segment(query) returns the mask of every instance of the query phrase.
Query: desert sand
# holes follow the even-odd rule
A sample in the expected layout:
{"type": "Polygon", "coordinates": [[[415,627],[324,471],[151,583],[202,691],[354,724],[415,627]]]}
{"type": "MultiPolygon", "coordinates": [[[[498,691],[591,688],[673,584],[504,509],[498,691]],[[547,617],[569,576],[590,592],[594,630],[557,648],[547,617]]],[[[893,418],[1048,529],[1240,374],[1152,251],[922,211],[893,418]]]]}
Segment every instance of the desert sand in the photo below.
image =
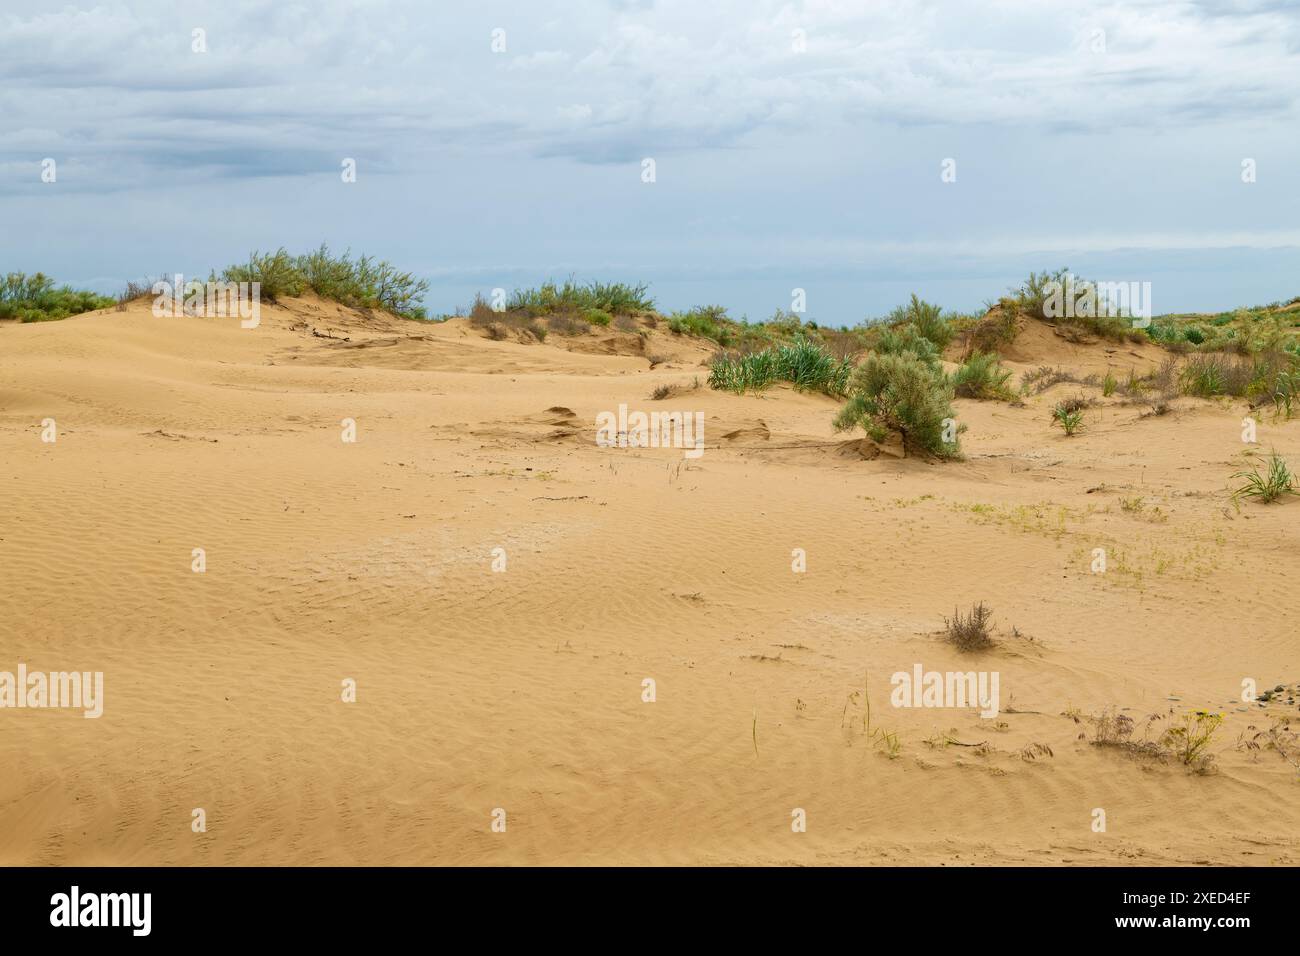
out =
{"type": "MultiPolygon", "coordinates": [[[[1225,488],[1242,463],[1244,401],[1181,398],[1161,417],[1118,399],[1100,399],[1076,438],[1050,426],[1051,403],[1085,389],[1067,383],[1012,404],[957,400],[965,459],[942,463],[898,457],[830,427],[838,402],[782,386],[744,397],[691,387],[707,377],[708,344],[655,330],[645,338],[609,331],[533,344],[489,339],[462,319],[429,324],[364,314],[310,297],[264,306],[259,329],[241,329],[237,319],[154,318],[147,300],[65,321],[0,328],[0,669],[103,671],[103,717],[56,709],[0,709],[0,864],[530,864],[1294,864],[1300,860],[1298,770],[1275,752],[1240,745],[1297,706],[1240,702],[1243,678],[1266,688],[1300,682],[1291,587],[1300,576],[1300,502],[1234,507],[1225,488]],[[1090,717],[1107,710],[1168,722],[1196,708],[1227,714],[1211,744],[1212,774],[1092,745],[1090,717]],[[997,670],[1002,711],[891,707],[890,675],[919,665],[935,671],[997,670]],[[692,461],[678,449],[598,447],[595,417],[618,408],[704,413],[706,449],[692,461]],[[1000,647],[965,656],[942,639],[944,616],[980,600],[994,608],[1000,647]],[[1108,571],[1091,572],[1093,549],[1108,549],[1108,571]],[[43,420],[57,422],[57,442],[41,441],[43,420]],[[671,383],[678,394],[651,402],[651,390],[671,383]],[[356,422],[356,442],[342,441],[343,419],[356,422]],[[793,550],[806,553],[806,573],[792,571],[793,550]]],[[[1155,346],[1072,343],[1037,325],[1006,356],[1017,373],[1056,364],[1077,373],[1147,371],[1164,356],[1155,346]]],[[[1260,416],[1258,449],[1300,456],[1300,424],[1260,416]]]]}

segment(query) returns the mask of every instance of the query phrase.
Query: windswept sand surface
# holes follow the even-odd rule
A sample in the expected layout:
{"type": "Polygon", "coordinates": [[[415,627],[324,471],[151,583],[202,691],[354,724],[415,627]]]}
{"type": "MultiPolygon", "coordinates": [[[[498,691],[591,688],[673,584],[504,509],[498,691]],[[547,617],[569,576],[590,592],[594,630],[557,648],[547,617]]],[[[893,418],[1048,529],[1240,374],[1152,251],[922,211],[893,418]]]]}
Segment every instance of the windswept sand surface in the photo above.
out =
{"type": "MultiPolygon", "coordinates": [[[[104,716],[64,710],[0,710],[0,864],[816,864],[1293,864],[1300,860],[1300,782],[1280,754],[1237,747],[1297,704],[1240,704],[1243,677],[1267,687],[1300,682],[1293,586],[1300,577],[1300,502],[1233,509],[1223,489],[1242,464],[1242,404],[1183,399],[1163,418],[1110,398],[1089,412],[1089,430],[1070,440],[1048,425],[1050,404],[1080,388],[1061,384],[1022,406],[959,400],[966,460],[948,464],[861,455],[830,427],[836,402],[783,388],[744,398],[700,389],[651,403],[654,386],[703,379],[706,349],[655,331],[646,349],[677,356],[656,368],[602,332],[582,351],[488,340],[459,320],[436,326],[361,316],[312,299],[266,308],[256,331],[229,320],[152,318],[147,302],[52,324],[0,327],[0,669],[104,671],[104,716]],[[1197,707],[1228,714],[1212,743],[1218,772],[1204,775],[1089,745],[1090,716],[1110,707],[1164,724],[1197,707]],[[633,410],[703,411],[707,451],[692,462],[678,450],[597,448],[595,418],[623,402],[633,410]],[[997,670],[1003,713],[890,707],[890,674],[926,670],[997,670]],[[1004,643],[984,655],[960,655],[941,639],[943,616],[981,599],[993,606],[1004,643]],[[866,686],[873,729],[897,735],[898,754],[863,729],[866,686]],[[1090,573],[1096,547],[1108,548],[1108,572],[1090,573]],[[40,441],[44,418],[57,421],[58,442],[40,441]],[[793,809],[806,810],[807,833],[791,832],[793,809]],[[791,572],[794,548],[806,550],[807,573],[791,572]],[[206,550],[206,573],[191,571],[192,549],[206,550]],[[506,810],[506,833],[491,832],[493,809],[506,810]],[[207,832],[191,831],[193,809],[206,810],[207,832]],[[341,701],[343,680],[356,680],[357,702],[341,701]],[[1093,832],[1094,808],[1106,811],[1106,833],[1093,832]],[[642,702],[644,679],[656,681],[656,701],[642,702]],[[358,441],[340,440],[349,417],[358,441]]],[[[1067,345],[1044,326],[1017,343],[1016,371],[1057,363],[1081,372],[1148,368],[1160,354],[1126,345],[1067,345]]],[[[1260,447],[1300,457],[1300,422],[1277,424],[1260,414],[1260,447]]]]}

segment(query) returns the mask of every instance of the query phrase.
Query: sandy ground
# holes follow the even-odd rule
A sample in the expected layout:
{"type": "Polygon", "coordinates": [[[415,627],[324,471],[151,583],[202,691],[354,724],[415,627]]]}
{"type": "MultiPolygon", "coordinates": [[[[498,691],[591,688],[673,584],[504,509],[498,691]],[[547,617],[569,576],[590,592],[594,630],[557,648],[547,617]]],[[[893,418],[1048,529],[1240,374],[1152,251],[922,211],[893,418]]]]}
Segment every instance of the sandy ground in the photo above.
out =
{"type": "MultiPolygon", "coordinates": [[[[1292,583],[1300,577],[1300,503],[1232,508],[1224,489],[1242,461],[1242,403],[1183,399],[1163,418],[1105,399],[1073,440],[1048,424],[1050,404],[1080,388],[1061,384],[1021,406],[959,400],[966,460],[948,464],[861,455],[830,427],[836,402],[780,387],[756,397],[689,389],[708,350],[654,331],[643,351],[675,356],[654,368],[623,336],[595,334],[581,348],[490,341],[460,319],[435,326],[366,317],[311,299],[266,308],[256,331],[230,320],[153,318],[147,302],[52,324],[0,327],[0,669],[104,671],[104,716],[54,709],[0,709],[0,864],[1293,864],[1300,861],[1300,782],[1280,754],[1237,746],[1297,706],[1239,702],[1244,677],[1266,687],[1300,682],[1292,583]],[[1198,707],[1225,712],[1211,775],[1090,745],[1090,716],[1111,707],[1159,727],[1198,707]],[[704,412],[706,453],[597,447],[595,417],[624,403],[633,409],[704,412]],[[891,673],[997,670],[1002,712],[890,706],[891,673]],[[942,640],[943,617],[982,599],[993,607],[1004,641],[992,652],[963,656],[942,640]],[[687,390],[652,403],[653,387],[674,382],[687,390]],[[1096,547],[1108,549],[1107,573],[1090,571],[1096,547]],[[357,441],[342,442],[342,419],[356,420],[357,441]],[[57,442],[40,440],[45,418],[57,422],[57,442]],[[807,572],[792,572],[792,550],[806,551],[807,572]],[[205,549],[206,571],[192,571],[193,548],[205,549]],[[205,810],[206,833],[192,830],[193,809],[205,810]]],[[[1145,369],[1160,355],[1126,346],[1069,345],[1043,326],[1018,342],[1013,368],[1145,369]]],[[[1258,447],[1300,457],[1300,425],[1260,418],[1258,447]]]]}

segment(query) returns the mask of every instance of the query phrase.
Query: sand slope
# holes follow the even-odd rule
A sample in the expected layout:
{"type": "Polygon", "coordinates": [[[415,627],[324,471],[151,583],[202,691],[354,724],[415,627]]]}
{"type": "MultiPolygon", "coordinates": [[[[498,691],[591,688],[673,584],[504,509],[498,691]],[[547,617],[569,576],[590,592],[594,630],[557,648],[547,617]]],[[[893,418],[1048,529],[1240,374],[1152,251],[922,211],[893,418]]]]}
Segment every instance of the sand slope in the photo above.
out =
{"type": "MultiPolygon", "coordinates": [[[[1234,511],[1223,489],[1241,463],[1244,404],[1183,399],[1163,418],[1106,399],[1074,440],[1049,427],[1050,403],[1080,388],[1064,384],[1019,406],[959,401],[967,460],[950,464],[857,455],[830,426],[836,402],[782,388],[743,398],[690,387],[708,350],[655,331],[646,347],[678,358],[651,370],[644,355],[488,340],[461,320],[423,326],[304,299],[265,309],[256,331],[229,320],[152,318],[147,302],[52,324],[0,327],[0,669],[103,670],[105,716],[54,710],[0,710],[0,864],[1170,863],[1293,864],[1300,859],[1300,782],[1280,755],[1235,747],[1296,704],[1241,705],[1243,677],[1267,687],[1300,682],[1291,587],[1300,572],[1300,502],[1234,511]],[[1111,706],[1168,720],[1195,707],[1228,713],[1211,746],[1219,772],[1206,776],[1090,746],[1085,716],[1111,706]],[[998,670],[1004,713],[989,721],[969,709],[893,709],[888,676],[918,663],[930,670],[998,670]],[[704,412],[707,452],[692,462],[678,450],[597,448],[595,418],[619,407],[704,412]],[[958,654],[938,637],[944,615],[980,599],[1023,635],[978,658],[958,654]],[[867,689],[873,727],[898,735],[897,758],[863,729],[867,689]],[[1110,571],[1089,573],[1094,547],[1108,548],[1110,571]],[[662,403],[647,396],[666,382],[685,390],[662,403]],[[206,549],[207,572],[191,572],[191,549],[206,549]],[[57,420],[58,442],[39,440],[44,418],[57,420]],[[207,833],[191,832],[192,809],[206,810],[207,833]],[[807,573],[791,573],[794,548],[807,551],[807,573]],[[807,833],[791,832],[793,809],[807,811],[807,833]],[[341,441],[342,419],[356,420],[357,442],[341,441]],[[506,833],[491,832],[493,809],[506,809],[506,833]],[[357,681],[357,702],[340,701],[343,680],[357,681]],[[1107,832],[1092,832],[1093,808],[1106,810],[1107,832]],[[657,701],[642,702],[643,679],[656,681],[657,701]]],[[[1143,368],[1160,354],[1065,343],[1040,328],[1012,367],[1143,368]]],[[[1300,457],[1300,424],[1259,419],[1260,446],[1300,457]]]]}

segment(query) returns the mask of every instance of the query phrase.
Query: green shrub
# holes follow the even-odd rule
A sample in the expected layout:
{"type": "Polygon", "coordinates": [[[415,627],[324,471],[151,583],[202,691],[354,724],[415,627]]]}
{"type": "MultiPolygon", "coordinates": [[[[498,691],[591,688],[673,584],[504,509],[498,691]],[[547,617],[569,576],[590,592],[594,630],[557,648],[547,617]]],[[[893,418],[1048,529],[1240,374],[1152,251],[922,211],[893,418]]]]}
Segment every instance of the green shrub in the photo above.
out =
{"type": "Polygon", "coordinates": [[[1053,410],[1053,423],[1061,425],[1067,437],[1072,437],[1083,427],[1083,408],[1071,403],[1060,403],[1053,410]]]}
{"type": "Polygon", "coordinates": [[[591,324],[601,326],[609,326],[613,318],[609,313],[601,309],[595,308],[591,308],[583,311],[583,318],[591,324]]]}
{"type": "Polygon", "coordinates": [[[709,305],[695,308],[685,312],[674,312],[669,319],[669,330],[675,334],[686,334],[710,339],[725,347],[731,344],[734,336],[728,326],[731,321],[728,316],[726,308],[718,305],[709,305]]]}
{"type": "Polygon", "coordinates": [[[224,270],[222,278],[231,282],[260,283],[260,295],[263,299],[274,302],[281,297],[301,295],[307,284],[293,257],[282,247],[273,253],[262,254],[254,250],[246,264],[233,265],[224,270]]]}
{"type": "Polygon", "coordinates": [[[14,272],[6,275],[0,283],[0,319],[17,319],[23,322],[35,322],[60,320],[71,316],[115,305],[116,299],[85,290],[75,290],[68,286],[56,287],[52,279],[40,272],[30,275],[20,272],[14,272]]]}
{"type": "Polygon", "coordinates": [[[913,326],[917,334],[933,343],[937,351],[941,352],[952,340],[954,332],[950,321],[941,314],[941,308],[937,305],[926,302],[913,293],[909,304],[895,309],[888,318],[890,325],[895,327],[909,325],[913,326]]]}
{"type": "Polygon", "coordinates": [[[419,301],[428,292],[428,281],[416,279],[412,273],[399,271],[388,262],[363,255],[353,260],[349,251],[334,257],[323,243],[318,249],[305,255],[290,256],[283,247],[273,253],[263,254],[255,251],[245,264],[232,265],[223,271],[222,278],[228,282],[259,282],[261,297],[272,302],[286,296],[297,296],[309,289],[320,296],[354,308],[378,308],[409,318],[424,318],[426,313],[419,301]]]}
{"type": "Polygon", "coordinates": [[[833,422],[838,431],[861,427],[876,440],[883,440],[890,431],[901,435],[905,451],[929,454],[941,458],[955,457],[960,451],[956,430],[949,431],[956,418],[952,407],[953,387],[941,370],[923,361],[911,352],[897,354],[871,354],[852,376],[849,385],[849,399],[833,422]]]}
{"type": "Polygon", "coordinates": [[[910,323],[899,327],[887,329],[879,336],[874,350],[881,355],[910,355],[936,371],[941,370],[940,354],[938,349],[931,340],[922,335],[915,325],[910,323]]]}
{"type": "Polygon", "coordinates": [[[1002,368],[999,357],[996,353],[984,353],[976,352],[959,368],[953,373],[952,380],[956,396],[985,400],[996,399],[1008,400],[1014,396],[1007,384],[1013,372],[1002,368]]]}

